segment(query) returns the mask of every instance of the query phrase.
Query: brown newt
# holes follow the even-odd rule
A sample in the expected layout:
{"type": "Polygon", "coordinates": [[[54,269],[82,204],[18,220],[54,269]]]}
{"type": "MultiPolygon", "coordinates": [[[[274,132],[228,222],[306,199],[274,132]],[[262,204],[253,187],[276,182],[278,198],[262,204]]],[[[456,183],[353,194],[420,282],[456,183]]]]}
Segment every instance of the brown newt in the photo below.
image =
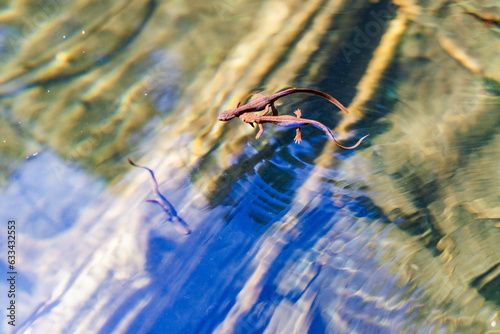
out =
{"type": "Polygon", "coordinates": [[[154,200],[148,198],[147,202],[155,203],[159,205],[163,210],[166,214],[168,219],[173,223],[177,231],[182,234],[190,234],[191,230],[188,224],[181,219],[178,215],[174,207],[170,203],[159,191],[158,184],[153,171],[147,167],[135,164],[131,159],[127,157],[128,162],[133,166],[147,170],[150,174],[152,179],[151,182],[153,190],[155,194],[158,198],[158,200],[154,199],[154,200]]]}
{"type": "Polygon", "coordinates": [[[241,120],[253,126],[254,123],[259,125],[259,131],[255,138],[258,139],[264,131],[263,124],[272,124],[285,127],[296,127],[296,135],[294,139],[295,143],[300,143],[302,139],[301,130],[301,126],[310,125],[322,130],[335,142],[335,144],[344,149],[354,149],[369,135],[366,135],[360,139],[358,141],[355,145],[348,147],[344,146],[337,142],[337,141],[329,129],[323,124],[317,121],[308,119],[301,118],[301,110],[297,109],[295,113],[297,117],[287,115],[273,116],[267,116],[250,113],[243,114],[239,116],[241,120]]]}
{"type": "Polygon", "coordinates": [[[277,110],[274,105],[275,101],[282,97],[296,93],[305,93],[319,96],[328,100],[347,113],[348,111],[340,102],[328,94],[317,90],[302,88],[292,88],[271,95],[265,96],[261,94],[254,94],[252,100],[241,107],[239,101],[234,109],[226,110],[219,114],[218,119],[220,121],[226,121],[239,116],[245,113],[266,110],[268,111],[262,115],[266,115],[270,110],[265,108],[270,105],[273,116],[277,116],[278,114],[277,110]]]}

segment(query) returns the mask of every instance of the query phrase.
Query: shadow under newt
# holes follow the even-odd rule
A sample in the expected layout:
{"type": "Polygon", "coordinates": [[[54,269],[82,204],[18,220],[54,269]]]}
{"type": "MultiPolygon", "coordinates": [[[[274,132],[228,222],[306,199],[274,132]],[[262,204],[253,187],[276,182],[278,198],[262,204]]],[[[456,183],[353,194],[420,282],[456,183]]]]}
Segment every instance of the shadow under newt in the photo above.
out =
{"type": "Polygon", "coordinates": [[[158,198],[158,200],[154,199],[148,199],[147,202],[155,203],[159,205],[167,215],[167,219],[171,221],[175,228],[179,233],[187,235],[192,232],[188,224],[181,219],[178,215],[174,207],[170,203],[159,191],[158,184],[153,171],[147,167],[135,164],[131,159],[127,157],[128,162],[135,167],[142,168],[146,170],[150,173],[152,179],[151,182],[153,190],[155,194],[158,198]]]}

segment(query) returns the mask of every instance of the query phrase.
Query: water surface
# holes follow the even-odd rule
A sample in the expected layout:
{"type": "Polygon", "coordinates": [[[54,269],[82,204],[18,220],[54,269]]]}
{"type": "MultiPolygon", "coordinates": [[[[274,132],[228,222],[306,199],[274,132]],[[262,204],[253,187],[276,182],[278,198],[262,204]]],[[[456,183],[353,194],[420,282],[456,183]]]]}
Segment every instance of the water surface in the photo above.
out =
{"type": "MultiPolygon", "coordinates": [[[[2,167],[0,198],[1,233],[6,241],[7,220],[16,220],[17,319],[15,329],[2,321],[3,332],[60,333],[423,333],[486,332],[498,329],[500,255],[499,156],[499,91],[497,7],[488,1],[420,4],[360,1],[215,1],[201,2],[151,1],[4,2],[0,17],[0,163],[2,167]],[[293,144],[294,130],[267,126],[263,136],[256,142],[254,129],[238,120],[218,123],[216,115],[257,92],[268,94],[290,87],[310,87],[332,94],[351,111],[347,116],[323,99],[296,94],[283,100],[277,107],[285,115],[300,107],[304,117],[322,121],[347,146],[368,132],[371,136],[353,151],[340,150],[318,129],[303,127],[303,143],[293,144]],[[147,172],[127,164],[126,156],[154,170],[162,192],[193,231],[188,235],[180,235],[159,207],[144,200],[154,198],[147,172]]],[[[1,260],[3,273],[8,271],[5,246],[1,260]]],[[[2,292],[2,306],[9,302],[2,292]]]]}

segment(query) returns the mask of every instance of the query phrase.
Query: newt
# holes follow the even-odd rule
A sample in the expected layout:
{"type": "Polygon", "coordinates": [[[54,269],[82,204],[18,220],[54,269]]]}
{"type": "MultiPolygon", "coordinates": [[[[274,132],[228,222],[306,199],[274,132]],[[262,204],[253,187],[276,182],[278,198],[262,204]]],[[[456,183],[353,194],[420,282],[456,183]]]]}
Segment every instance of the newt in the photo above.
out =
{"type": "Polygon", "coordinates": [[[252,100],[244,105],[240,106],[240,100],[234,109],[226,110],[219,114],[218,119],[220,121],[226,121],[239,116],[245,113],[261,111],[266,109],[268,111],[263,114],[264,117],[269,111],[266,107],[270,105],[273,116],[277,116],[278,112],[274,105],[275,102],[280,98],[291,94],[300,93],[306,93],[322,97],[328,100],[347,113],[348,111],[340,102],[328,94],[317,90],[304,88],[292,88],[271,95],[265,96],[261,94],[254,94],[252,100]]]}
{"type": "Polygon", "coordinates": [[[149,199],[145,201],[155,203],[159,205],[163,210],[166,214],[168,219],[173,223],[176,230],[182,234],[190,234],[191,230],[188,224],[181,219],[178,215],[174,207],[170,203],[159,191],[158,184],[153,171],[147,167],[135,164],[131,159],[127,157],[128,162],[133,166],[147,170],[150,174],[152,179],[151,182],[153,191],[158,198],[158,200],[154,199],[149,199]]]}
{"type": "Polygon", "coordinates": [[[323,124],[317,121],[308,119],[301,118],[301,110],[297,109],[294,113],[298,116],[296,117],[287,115],[273,116],[258,115],[256,114],[248,113],[240,115],[239,118],[246,123],[248,123],[253,126],[254,123],[259,125],[259,131],[255,138],[258,139],[264,131],[263,124],[272,124],[285,127],[296,127],[296,135],[294,139],[295,143],[299,143],[302,141],[301,126],[310,125],[322,130],[341,148],[350,150],[356,148],[368,135],[363,136],[355,145],[347,147],[340,144],[335,138],[329,129],[323,124]]]}

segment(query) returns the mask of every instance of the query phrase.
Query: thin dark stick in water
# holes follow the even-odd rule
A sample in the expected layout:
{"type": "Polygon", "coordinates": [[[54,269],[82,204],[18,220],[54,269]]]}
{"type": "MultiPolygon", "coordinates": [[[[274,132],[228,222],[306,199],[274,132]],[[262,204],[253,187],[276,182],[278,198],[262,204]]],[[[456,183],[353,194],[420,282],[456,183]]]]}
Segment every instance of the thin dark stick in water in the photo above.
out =
{"type": "Polygon", "coordinates": [[[170,203],[159,191],[158,183],[156,179],[153,171],[147,167],[135,164],[131,159],[127,157],[128,162],[133,166],[147,170],[151,176],[151,184],[154,192],[159,199],[160,200],[152,199],[148,199],[147,202],[155,203],[159,205],[167,215],[169,220],[171,221],[179,232],[185,234],[190,234],[191,230],[188,224],[183,221],[178,215],[174,207],[170,203]]]}

